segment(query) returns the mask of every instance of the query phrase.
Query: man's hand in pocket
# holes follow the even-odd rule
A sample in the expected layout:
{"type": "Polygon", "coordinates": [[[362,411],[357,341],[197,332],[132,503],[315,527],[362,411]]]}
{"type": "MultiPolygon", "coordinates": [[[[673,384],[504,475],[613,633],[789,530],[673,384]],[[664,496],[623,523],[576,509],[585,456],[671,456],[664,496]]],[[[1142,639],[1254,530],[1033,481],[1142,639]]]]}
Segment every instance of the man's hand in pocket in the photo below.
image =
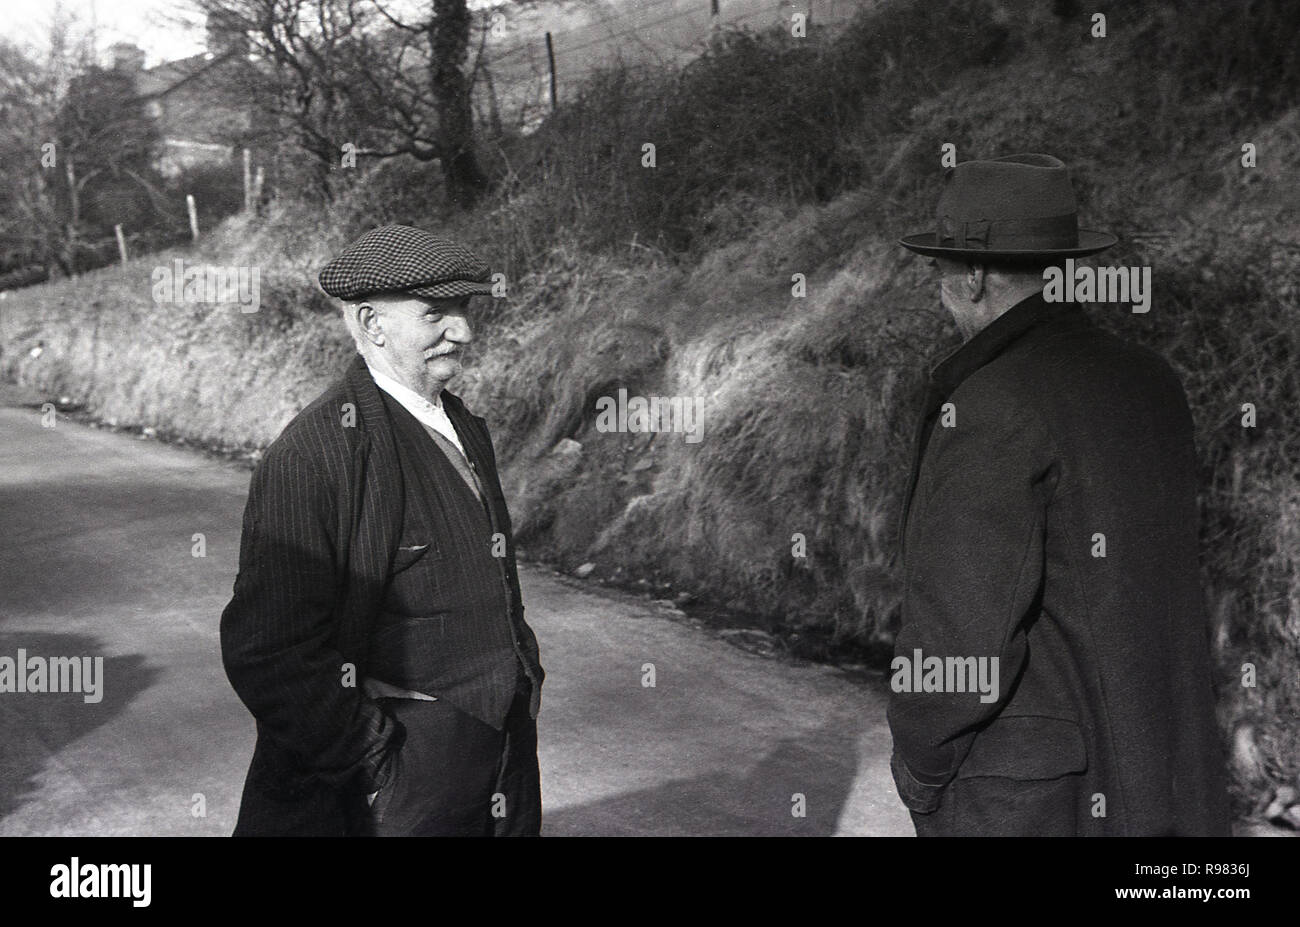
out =
{"type": "Polygon", "coordinates": [[[383,766],[381,769],[384,776],[382,783],[376,790],[366,795],[367,806],[372,809],[381,793],[386,791],[391,793],[395,786],[400,771],[401,759],[401,750],[399,746],[389,750],[383,766]]]}

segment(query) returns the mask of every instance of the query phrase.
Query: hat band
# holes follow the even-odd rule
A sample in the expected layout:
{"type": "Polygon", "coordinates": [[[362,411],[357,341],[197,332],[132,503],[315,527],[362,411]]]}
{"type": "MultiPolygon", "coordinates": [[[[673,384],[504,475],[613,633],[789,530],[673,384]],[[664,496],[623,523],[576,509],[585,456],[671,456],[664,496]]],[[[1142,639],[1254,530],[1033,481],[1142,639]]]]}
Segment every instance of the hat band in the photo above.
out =
{"type": "Polygon", "coordinates": [[[1045,250],[1075,248],[1078,244],[1077,217],[1076,213],[1036,218],[960,220],[943,214],[938,219],[938,241],[942,246],[976,250],[1002,251],[1007,250],[1045,250]]]}

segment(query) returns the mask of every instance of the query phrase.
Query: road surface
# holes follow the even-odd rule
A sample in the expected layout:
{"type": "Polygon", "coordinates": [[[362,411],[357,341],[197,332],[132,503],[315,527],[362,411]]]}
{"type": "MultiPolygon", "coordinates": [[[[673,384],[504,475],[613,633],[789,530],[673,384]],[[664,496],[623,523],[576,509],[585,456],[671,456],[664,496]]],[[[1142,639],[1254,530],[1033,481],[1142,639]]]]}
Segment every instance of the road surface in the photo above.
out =
{"type": "MultiPolygon", "coordinates": [[[[253,721],[230,688],[220,662],[218,619],[233,586],[248,470],[193,451],[86,426],[61,416],[45,428],[39,410],[21,405],[22,391],[0,386],[0,657],[103,656],[103,685],[99,702],[77,693],[0,692],[0,835],[227,835],[232,829],[254,737],[253,721]],[[203,535],[204,557],[195,557],[196,535],[203,535]]],[[[525,603],[548,671],[539,726],[545,835],[912,835],[912,827],[890,780],[883,690],[822,666],[791,663],[746,652],[652,603],[592,588],[540,568],[521,568],[525,603]],[[655,687],[643,686],[646,663],[654,664],[655,687]]]]}

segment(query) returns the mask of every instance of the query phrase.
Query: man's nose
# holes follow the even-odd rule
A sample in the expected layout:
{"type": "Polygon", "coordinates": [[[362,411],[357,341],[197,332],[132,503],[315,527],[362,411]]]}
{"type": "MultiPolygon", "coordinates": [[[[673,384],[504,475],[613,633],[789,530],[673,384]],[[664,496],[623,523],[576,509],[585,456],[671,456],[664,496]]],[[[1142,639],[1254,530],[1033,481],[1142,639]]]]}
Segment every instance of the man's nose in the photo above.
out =
{"type": "Polygon", "coordinates": [[[446,340],[461,344],[469,344],[473,339],[472,329],[466,316],[460,315],[447,316],[443,336],[446,340]]]}

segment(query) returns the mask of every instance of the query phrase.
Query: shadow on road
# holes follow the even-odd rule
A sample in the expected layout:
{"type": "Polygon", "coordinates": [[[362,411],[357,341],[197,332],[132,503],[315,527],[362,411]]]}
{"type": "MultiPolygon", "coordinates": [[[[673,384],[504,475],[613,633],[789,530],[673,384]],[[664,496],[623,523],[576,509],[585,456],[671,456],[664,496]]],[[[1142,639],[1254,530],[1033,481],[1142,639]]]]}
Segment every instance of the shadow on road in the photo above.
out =
{"type": "Polygon", "coordinates": [[[740,836],[827,836],[834,833],[858,770],[858,757],[850,719],[836,719],[803,736],[781,739],[747,775],[713,773],[669,781],[658,787],[631,792],[580,805],[544,811],[543,836],[634,836],[659,835],[740,836]],[[795,817],[796,794],[803,795],[804,817],[795,817]]]}
{"type": "MultiPolygon", "coordinates": [[[[0,692],[0,741],[4,744],[0,767],[0,821],[12,814],[38,791],[37,778],[63,748],[115,718],[140,693],[156,682],[162,668],[147,666],[142,655],[104,656],[101,684],[102,701],[87,704],[82,693],[0,692]]],[[[33,632],[0,632],[0,655],[16,659],[19,648],[26,650],[27,657],[76,657],[104,655],[102,642],[88,635],[33,632]]],[[[80,770],[74,768],[67,770],[75,780],[80,770]]]]}

